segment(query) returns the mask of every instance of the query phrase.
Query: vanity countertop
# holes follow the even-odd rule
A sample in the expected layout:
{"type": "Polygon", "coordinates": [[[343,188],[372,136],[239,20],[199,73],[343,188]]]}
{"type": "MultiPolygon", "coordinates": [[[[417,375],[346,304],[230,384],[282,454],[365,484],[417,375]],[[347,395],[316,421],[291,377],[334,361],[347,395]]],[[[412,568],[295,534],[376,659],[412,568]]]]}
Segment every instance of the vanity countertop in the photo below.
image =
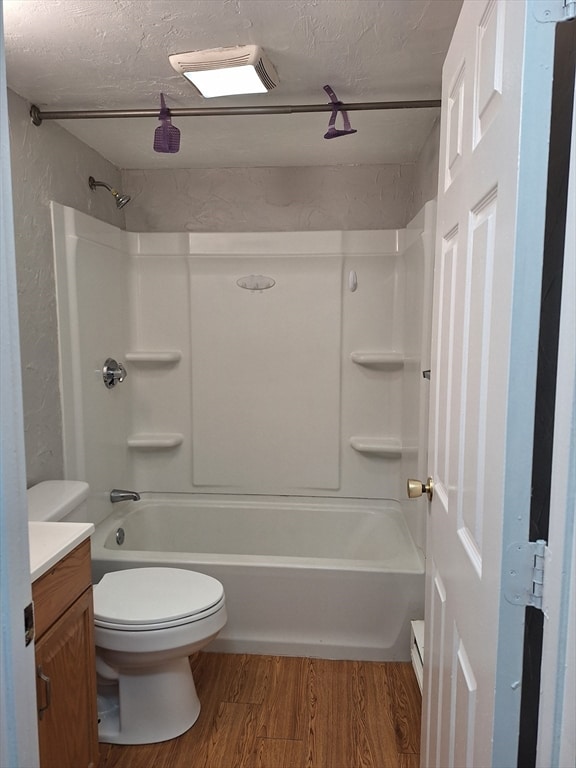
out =
{"type": "Polygon", "coordinates": [[[34,581],[45,573],[63,557],[86,539],[90,537],[96,528],[91,523],[55,522],[29,522],[29,539],[31,580],[34,581]]]}

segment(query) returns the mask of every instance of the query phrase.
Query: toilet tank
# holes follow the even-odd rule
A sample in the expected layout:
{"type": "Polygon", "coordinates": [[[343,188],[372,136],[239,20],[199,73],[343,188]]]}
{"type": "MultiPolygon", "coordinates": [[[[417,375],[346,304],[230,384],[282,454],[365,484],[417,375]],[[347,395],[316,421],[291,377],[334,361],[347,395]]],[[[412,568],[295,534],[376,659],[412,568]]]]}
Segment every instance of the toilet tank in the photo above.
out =
{"type": "Polygon", "coordinates": [[[28,512],[28,521],[61,521],[65,519],[72,522],[88,522],[86,501],[89,493],[88,483],[80,481],[52,480],[42,482],[27,490],[28,512]]]}

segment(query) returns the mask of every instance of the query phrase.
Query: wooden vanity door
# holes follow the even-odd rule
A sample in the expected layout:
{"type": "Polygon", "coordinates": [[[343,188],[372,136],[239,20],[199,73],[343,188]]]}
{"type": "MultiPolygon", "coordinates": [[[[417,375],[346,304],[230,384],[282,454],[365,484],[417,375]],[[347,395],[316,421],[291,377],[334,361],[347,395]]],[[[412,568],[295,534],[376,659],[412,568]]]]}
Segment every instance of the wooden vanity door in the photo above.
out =
{"type": "Polygon", "coordinates": [[[41,768],[82,768],[96,765],[98,758],[98,744],[95,679],[94,671],[95,663],[93,641],[93,618],[92,595],[90,587],[73,604],[49,629],[36,644],[37,691],[40,762],[41,768]]]}

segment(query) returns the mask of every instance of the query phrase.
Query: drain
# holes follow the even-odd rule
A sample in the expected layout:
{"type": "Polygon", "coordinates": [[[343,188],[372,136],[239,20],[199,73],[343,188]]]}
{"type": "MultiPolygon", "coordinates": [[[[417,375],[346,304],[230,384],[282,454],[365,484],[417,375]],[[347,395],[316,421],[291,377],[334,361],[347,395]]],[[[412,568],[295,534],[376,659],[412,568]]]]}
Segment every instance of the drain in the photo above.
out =
{"type": "Polygon", "coordinates": [[[116,539],[116,543],[120,546],[124,543],[125,537],[125,532],[123,528],[119,527],[116,532],[115,537],[116,539]]]}

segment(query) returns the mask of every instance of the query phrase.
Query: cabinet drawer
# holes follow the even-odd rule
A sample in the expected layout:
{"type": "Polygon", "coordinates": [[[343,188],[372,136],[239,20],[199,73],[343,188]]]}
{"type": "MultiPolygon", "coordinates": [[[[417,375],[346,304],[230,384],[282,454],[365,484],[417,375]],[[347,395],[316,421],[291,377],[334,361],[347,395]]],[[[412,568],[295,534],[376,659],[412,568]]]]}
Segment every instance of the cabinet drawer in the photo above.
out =
{"type": "Polygon", "coordinates": [[[73,602],[91,585],[91,573],[90,542],[88,538],[61,560],[50,570],[33,583],[32,590],[35,612],[36,639],[40,638],[44,633],[73,602]]]}

